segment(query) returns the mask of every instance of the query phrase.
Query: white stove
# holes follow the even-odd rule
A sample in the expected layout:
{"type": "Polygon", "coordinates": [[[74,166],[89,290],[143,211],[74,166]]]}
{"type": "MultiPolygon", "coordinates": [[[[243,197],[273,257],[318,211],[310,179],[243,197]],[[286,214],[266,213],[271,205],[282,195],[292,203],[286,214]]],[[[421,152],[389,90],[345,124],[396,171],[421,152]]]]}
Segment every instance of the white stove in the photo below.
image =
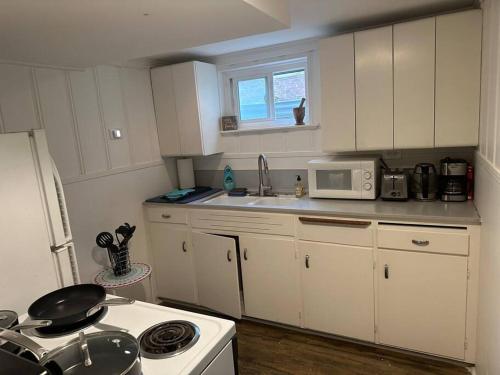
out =
{"type": "MultiPolygon", "coordinates": [[[[200,374],[207,375],[217,374],[222,375],[231,375],[235,373],[233,358],[232,340],[236,333],[235,324],[231,321],[147,303],[136,301],[135,304],[110,307],[104,316],[98,323],[82,330],[86,333],[91,333],[106,330],[120,330],[125,331],[137,338],[149,328],[157,324],[168,321],[186,321],[191,323],[199,329],[199,336],[194,344],[186,350],[168,358],[158,359],[151,359],[141,356],[143,375],[170,375],[185,374],[196,375],[200,374]]],[[[46,349],[53,349],[76,337],[78,333],[52,338],[42,338],[29,331],[22,332],[46,349]]],[[[29,317],[25,314],[18,320],[23,321],[29,317]]]]}

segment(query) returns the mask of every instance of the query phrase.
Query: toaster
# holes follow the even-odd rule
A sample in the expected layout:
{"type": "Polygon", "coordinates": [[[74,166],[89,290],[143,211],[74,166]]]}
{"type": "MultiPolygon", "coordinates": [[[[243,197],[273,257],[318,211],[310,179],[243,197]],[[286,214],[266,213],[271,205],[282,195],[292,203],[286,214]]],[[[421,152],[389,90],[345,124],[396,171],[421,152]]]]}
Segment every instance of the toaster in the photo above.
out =
{"type": "Polygon", "coordinates": [[[396,169],[384,169],[383,171],[381,185],[381,197],[383,200],[387,200],[406,201],[409,196],[409,176],[407,172],[400,170],[396,169]]]}

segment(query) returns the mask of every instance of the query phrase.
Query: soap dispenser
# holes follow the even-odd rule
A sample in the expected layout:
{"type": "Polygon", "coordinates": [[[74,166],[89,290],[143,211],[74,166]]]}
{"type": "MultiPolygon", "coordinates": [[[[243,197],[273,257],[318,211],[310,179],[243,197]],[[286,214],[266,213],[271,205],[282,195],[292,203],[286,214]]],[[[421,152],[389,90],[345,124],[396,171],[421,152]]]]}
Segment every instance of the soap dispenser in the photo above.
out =
{"type": "Polygon", "coordinates": [[[296,177],[295,190],[295,196],[298,198],[302,197],[305,193],[304,185],[303,184],[300,175],[297,175],[296,177]]]}

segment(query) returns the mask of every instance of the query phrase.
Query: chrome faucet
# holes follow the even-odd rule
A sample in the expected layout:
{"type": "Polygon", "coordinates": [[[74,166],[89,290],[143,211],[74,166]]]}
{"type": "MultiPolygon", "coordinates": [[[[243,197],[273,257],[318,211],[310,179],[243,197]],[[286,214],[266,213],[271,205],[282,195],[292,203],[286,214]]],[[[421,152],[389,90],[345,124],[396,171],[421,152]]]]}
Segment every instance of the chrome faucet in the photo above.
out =
{"type": "Polygon", "coordinates": [[[272,195],[272,188],[270,180],[268,164],[266,156],[264,154],[260,154],[258,158],[259,185],[258,190],[258,196],[265,196],[272,195]],[[267,185],[264,185],[264,173],[266,176],[266,181],[267,185]]]}

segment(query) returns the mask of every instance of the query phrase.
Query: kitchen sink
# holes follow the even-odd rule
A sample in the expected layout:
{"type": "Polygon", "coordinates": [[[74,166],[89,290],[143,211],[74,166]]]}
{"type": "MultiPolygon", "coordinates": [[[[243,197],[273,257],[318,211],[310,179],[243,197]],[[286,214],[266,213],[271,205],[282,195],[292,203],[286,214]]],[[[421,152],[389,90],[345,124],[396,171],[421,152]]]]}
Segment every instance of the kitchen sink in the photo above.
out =
{"type": "Polygon", "coordinates": [[[255,196],[245,196],[241,197],[229,196],[226,194],[224,194],[207,200],[203,202],[204,204],[219,205],[227,205],[244,206],[248,204],[253,204],[262,197],[255,196]]]}
{"type": "Polygon", "coordinates": [[[224,194],[207,200],[202,203],[210,205],[239,206],[270,206],[287,206],[295,204],[299,199],[292,195],[288,195],[266,196],[264,197],[248,195],[249,196],[239,197],[229,196],[226,194],[224,194]]]}
{"type": "Polygon", "coordinates": [[[249,204],[249,205],[256,206],[289,206],[295,204],[299,199],[294,196],[290,195],[277,195],[279,196],[262,197],[258,197],[257,201],[250,203],[249,204]]]}

